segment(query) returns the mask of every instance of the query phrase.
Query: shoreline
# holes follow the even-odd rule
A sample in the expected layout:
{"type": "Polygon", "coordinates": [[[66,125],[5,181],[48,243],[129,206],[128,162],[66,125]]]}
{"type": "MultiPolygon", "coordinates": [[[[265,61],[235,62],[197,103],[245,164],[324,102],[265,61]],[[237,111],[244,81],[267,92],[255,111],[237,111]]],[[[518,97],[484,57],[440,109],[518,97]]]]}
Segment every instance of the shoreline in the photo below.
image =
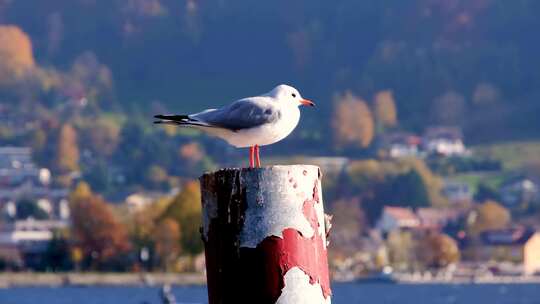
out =
{"type": "Polygon", "coordinates": [[[48,287],[79,286],[83,287],[92,286],[146,286],[175,285],[183,286],[196,285],[206,285],[206,275],[203,273],[95,273],[89,272],[49,273],[27,272],[0,272],[0,288],[21,287],[48,287]]]}
{"type": "MultiPolygon", "coordinates": [[[[0,272],[0,288],[23,287],[84,287],[107,286],[160,286],[164,285],[183,286],[201,286],[206,285],[206,275],[203,273],[106,273],[84,272],[54,273],[22,272],[0,272]]],[[[473,285],[500,284],[510,284],[514,285],[525,284],[540,284],[540,276],[490,276],[468,277],[436,277],[426,278],[415,276],[397,276],[391,284],[406,285],[473,285]]],[[[344,281],[333,281],[333,283],[356,283],[361,285],[370,283],[353,280],[346,280],[344,281]]],[[[380,282],[380,284],[388,284],[388,282],[380,282]]]]}

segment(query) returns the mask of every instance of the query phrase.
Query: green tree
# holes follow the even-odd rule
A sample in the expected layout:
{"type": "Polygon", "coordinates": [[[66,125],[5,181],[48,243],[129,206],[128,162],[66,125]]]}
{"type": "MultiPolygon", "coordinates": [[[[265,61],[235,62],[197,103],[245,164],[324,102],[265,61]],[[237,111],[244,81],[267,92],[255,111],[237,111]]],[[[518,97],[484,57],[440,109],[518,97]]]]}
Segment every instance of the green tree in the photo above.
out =
{"type": "Polygon", "coordinates": [[[47,248],[44,254],[44,258],[45,262],[42,268],[45,270],[60,271],[66,271],[71,270],[73,266],[70,257],[70,251],[69,240],[59,232],[55,232],[52,240],[48,243],[47,248]]]}
{"type": "Polygon", "coordinates": [[[185,184],[182,190],[172,201],[161,217],[162,219],[169,218],[174,219],[179,224],[182,235],[181,238],[181,248],[186,252],[192,254],[196,254],[201,252],[203,247],[199,230],[202,224],[201,219],[201,197],[199,183],[194,181],[192,181],[185,184]]]}
{"type": "Polygon", "coordinates": [[[391,197],[385,200],[387,202],[393,202],[401,204],[406,204],[407,206],[418,207],[424,207],[429,205],[429,198],[427,189],[420,175],[416,171],[412,170],[404,174],[401,174],[393,178],[392,182],[388,184],[387,192],[391,197]]]}
{"type": "Polygon", "coordinates": [[[28,199],[22,199],[16,203],[16,219],[26,219],[30,217],[36,219],[41,220],[49,218],[49,215],[42,209],[38,205],[35,201],[28,199]]]}

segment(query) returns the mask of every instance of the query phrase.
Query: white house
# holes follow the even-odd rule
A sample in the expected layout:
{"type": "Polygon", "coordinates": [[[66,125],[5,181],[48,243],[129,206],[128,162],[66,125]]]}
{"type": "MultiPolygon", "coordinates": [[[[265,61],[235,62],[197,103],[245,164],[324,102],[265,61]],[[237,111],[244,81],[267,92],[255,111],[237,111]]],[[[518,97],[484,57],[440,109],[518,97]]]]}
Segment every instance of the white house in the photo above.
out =
{"type": "Polygon", "coordinates": [[[381,139],[381,145],[383,149],[387,151],[389,157],[393,158],[412,157],[417,157],[421,155],[420,150],[421,138],[413,134],[402,132],[395,132],[393,133],[384,134],[381,139]]]}
{"type": "Polygon", "coordinates": [[[31,218],[24,220],[16,221],[13,223],[4,225],[0,231],[0,248],[5,246],[9,247],[14,246],[20,247],[39,246],[41,247],[47,244],[53,237],[54,230],[67,228],[69,224],[68,221],[46,220],[35,220],[31,218]]]}
{"type": "Polygon", "coordinates": [[[459,128],[451,127],[432,127],[427,129],[424,135],[423,141],[426,152],[432,154],[436,154],[446,156],[464,155],[467,151],[463,142],[463,136],[461,131],[459,128]]]}

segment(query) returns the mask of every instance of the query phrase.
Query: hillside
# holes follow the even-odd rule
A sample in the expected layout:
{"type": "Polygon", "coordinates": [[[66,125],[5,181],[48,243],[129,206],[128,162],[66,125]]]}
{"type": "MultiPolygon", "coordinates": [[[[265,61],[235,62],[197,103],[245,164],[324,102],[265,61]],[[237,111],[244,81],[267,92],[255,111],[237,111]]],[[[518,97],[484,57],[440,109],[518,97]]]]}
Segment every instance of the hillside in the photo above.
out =
{"type": "Polygon", "coordinates": [[[540,42],[534,38],[540,22],[535,13],[540,10],[540,2],[532,0],[512,1],[498,0],[412,1],[347,0],[331,2],[321,0],[256,2],[244,0],[237,1],[115,0],[111,1],[77,0],[61,0],[49,2],[4,1],[0,2],[0,24],[16,24],[31,37],[37,65],[68,72],[83,54],[94,54],[97,61],[110,71],[112,92],[100,101],[101,107],[140,113],[159,110],[184,112],[218,104],[246,95],[262,93],[281,82],[294,84],[320,105],[318,112],[305,115],[305,125],[324,135],[332,111],[334,94],[349,90],[369,101],[379,90],[390,89],[394,93],[401,128],[418,131],[431,124],[458,124],[464,128],[468,140],[474,143],[499,140],[533,138],[539,136],[540,123],[535,117],[540,110],[537,100],[540,94],[540,42]]]}

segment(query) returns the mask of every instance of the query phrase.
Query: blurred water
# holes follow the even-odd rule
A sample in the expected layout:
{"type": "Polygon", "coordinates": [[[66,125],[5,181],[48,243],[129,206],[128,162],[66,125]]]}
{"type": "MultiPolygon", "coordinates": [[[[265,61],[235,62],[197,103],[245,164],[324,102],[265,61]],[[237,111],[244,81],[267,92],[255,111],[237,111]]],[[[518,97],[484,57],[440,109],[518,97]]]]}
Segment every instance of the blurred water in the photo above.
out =
{"type": "MultiPolygon", "coordinates": [[[[477,304],[481,303],[496,304],[540,304],[540,285],[529,284],[509,285],[394,285],[372,284],[337,283],[333,285],[334,296],[332,302],[336,304],[388,304],[392,303],[405,304],[477,304]]],[[[36,287],[32,288],[18,288],[0,289],[0,304],[69,304],[73,303],[84,304],[143,304],[159,304],[159,287],[61,287],[57,288],[36,287]]],[[[199,286],[191,286],[187,287],[174,287],[173,291],[179,304],[186,304],[207,303],[206,288],[199,286]]]]}

